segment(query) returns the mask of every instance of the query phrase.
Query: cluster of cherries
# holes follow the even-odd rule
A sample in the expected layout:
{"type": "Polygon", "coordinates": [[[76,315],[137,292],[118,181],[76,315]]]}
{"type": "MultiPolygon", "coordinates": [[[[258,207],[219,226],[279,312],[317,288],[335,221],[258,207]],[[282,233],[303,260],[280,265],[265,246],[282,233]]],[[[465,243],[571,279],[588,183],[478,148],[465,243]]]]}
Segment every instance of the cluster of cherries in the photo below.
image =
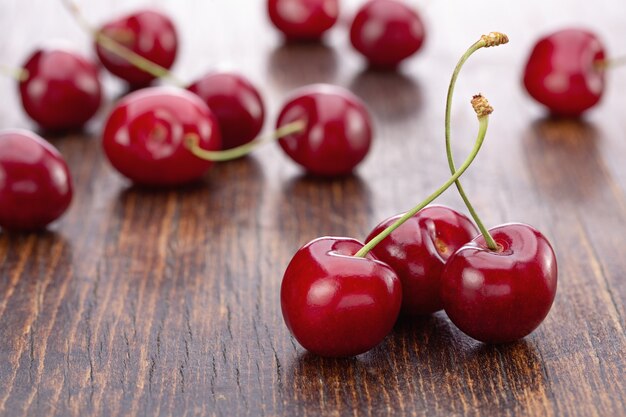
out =
{"type": "MultiPolygon", "coordinates": [[[[97,55],[104,67],[137,90],[122,98],[108,116],[102,136],[103,149],[112,166],[136,184],[148,186],[174,186],[201,179],[215,161],[224,161],[241,157],[267,141],[280,139],[281,149],[310,174],[329,177],[349,174],[367,156],[373,136],[371,115],[362,101],[350,92],[340,87],[320,84],[303,87],[293,92],[279,113],[275,131],[269,138],[259,137],[265,118],[265,106],[260,94],[251,82],[240,74],[228,72],[211,72],[191,83],[179,82],[169,69],[175,61],[178,41],[175,28],[168,16],[156,11],[140,11],[107,23],[97,29],[91,28],[74,4],[67,0],[65,5],[93,36],[97,55]],[[156,78],[165,78],[175,83],[176,87],[149,87],[156,78]]],[[[71,176],[60,153],[34,133],[20,130],[0,131],[0,226],[7,230],[31,230],[43,228],[66,210],[72,198],[71,176]]],[[[102,101],[102,89],[96,64],[72,51],[61,49],[40,49],[33,54],[17,73],[24,110],[43,130],[64,131],[80,128],[96,114],[102,101]]]]}
{"type": "Polygon", "coordinates": [[[490,33],[472,45],[460,60],[453,74],[447,101],[445,128],[447,154],[452,177],[435,192],[409,212],[389,218],[375,227],[363,243],[351,238],[337,237],[324,237],[313,240],[298,250],[285,271],[281,287],[281,304],[285,323],[298,342],[309,351],[320,356],[341,357],[358,355],[375,347],[389,334],[400,314],[411,317],[433,313],[443,309],[457,327],[472,338],[487,343],[505,343],[521,339],[535,330],[548,314],[556,294],[557,282],[557,265],[554,251],[545,236],[531,226],[519,223],[506,224],[487,230],[471,205],[458,179],[475,159],[485,137],[489,115],[493,110],[484,97],[477,95],[471,101],[479,119],[479,133],[472,152],[457,171],[452,154],[450,138],[451,103],[458,74],[468,57],[479,49],[507,43],[509,38],[500,33],[490,33]],[[444,206],[427,206],[455,183],[476,224],[463,214],[444,206]]]}
{"type": "MultiPolygon", "coordinates": [[[[449,107],[445,117],[448,158],[453,177],[417,209],[379,224],[364,244],[345,238],[321,238],[300,249],[285,274],[282,287],[282,308],[287,325],[304,347],[323,356],[355,355],[376,346],[389,331],[399,314],[427,314],[444,308],[454,323],[468,335],[486,342],[512,341],[530,333],[546,316],[556,291],[556,262],[550,244],[537,230],[523,224],[503,225],[488,232],[475,214],[458,180],[471,158],[457,172],[450,152],[449,107]],[[468,218],[450,208],[426,205],[455,182],[481,234],[476,238],[476,228],[468,218]]],[[[70,0],[62,0],[93,37],[96,54],[102,66],[137,90],[118,101],[108,117],[102,136],[103,149],[112,166],[136,184],[152,186],[174,186],[200,179],[216,161],[224,161],[244,156],[263,143],[276,139],[286,154],[311,174],[322,176],[347,175],[367,156],[372,138],[372,121],[366,106],[351,93],[337,86],[314,85],[295,90],[282,108],[271,137],[260,137],[266,109],[258,90],[244,75],[228,72],[211,72],[190,83],[181,82],[169,71],[177,56],[178,38],[174,24],[165,14],[152,10],[138,11],[93,29],[70,0]],[[156,78],[171,80],[175,87],[149,87],[156,78]]],[[[0,227],[7,230],[41,229],[64,213],[72,199],[72,179],[65,160],[55,148],[36,134],[21,130],[0,131],[0,227]]],[[[71,50],[43,47],[34,52],[15,73],[24,110],[45,131],[64,131],[82,128],[99,110],[103,94],[98,65],[71,50]]],[[[528,93],[557,115],[578,116],[598,102],[604,90],[604,75],[610,64],[597,37],[585,30],[567,29],[540,39],[529,57],[523,81],[528,93]]],[[[369,0],[355,15],[350,28],[351,43],[375,68],[393,69],[422,47],[425,31],[418,13],[400,0],[369,0]]],[[[339,0],[267,0],[270,21],[291,41],[318,39],[338,21],[339,0]]],[[[479,148],[485,133],[489,106],[479,97],[475,102],[480,121],[479,148]]],[[[458,65],[453,82],[464,61],[475,51],[503,40],[496,34],[473,45],[458,65]]]]}

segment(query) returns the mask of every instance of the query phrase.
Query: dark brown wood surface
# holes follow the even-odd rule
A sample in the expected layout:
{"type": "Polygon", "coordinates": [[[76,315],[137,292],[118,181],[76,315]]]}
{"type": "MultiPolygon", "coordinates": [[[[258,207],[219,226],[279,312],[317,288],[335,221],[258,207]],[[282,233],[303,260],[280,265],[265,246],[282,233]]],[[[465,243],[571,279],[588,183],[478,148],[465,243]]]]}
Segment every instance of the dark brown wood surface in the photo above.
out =
{"type": "MultiPolygon", "coordinates": [[[[175,72],[187,80],[215,67],[238,69],[258,84],[269,106],[268,130],[284,97],[295,87],[316,81],[348,86],[368,103],[376,120],[376,142],[367,160],[352,177],[327,182],[308,178],[273,144],[246,159],[216,166],[202,183],[177,190],[149,191],[133,188],[108,165],[100,149],[99,133],[108,108],[124,90],[122,84],[106,75],[107,103],[86,132],[49,138],[66,156],[76,184],[75,201],[67,214],[46,233],[15,236],[0,232],[0,416],[17,416],[372,415],[447,415],[626,416],[625,254],[626,194],[626,69],[617,68],[608,74],[608,88],[601,104],[581,121],[550,121],[519,85],[522,67],[534,38],[564,25],[584,25],[600,33],[612,55],[626,54],[626,2],[573,0],[484,3],[460,1],[417,1],[428,27],[427,46],[396,73],[371,73],[349,46],[345,22],[331,32],[324,45],[284,45],[265,17],[262,0],[152,1],[170,13],[179,27],[182,45],[175,72]],[[522,342],[493,348],[473,341],[454,328],[443,312],[421,320],[401,321],[381,346],[355,359],[327,360],[310,356],[290,337],[280,314],[279,289],[283,271],[297,247],[320,235],[345,235],[362,239],[377,222],[413,206],[448,178],[443,141],[444,100],[449,76],[460,54],[484,32],[500,30],[511,36],[510,45],[478,52],[461,76],[453,117],[454,146],[459,160],[470,148],[477,126],[468,102],[471,95],[482,91],[496,108],[483,152],[465,177],[465,186],[488,225],[517,221],[533,224],[549,237],[557,251],[560,270],[558,295],[550,315],[540,328],[522,342]]],[[[55,0],[1,0],[0,5],[0,63],[19,65],[33,48],[50,39],[65,39],[90,54],[90,42],[55,0]]],[[[0,78],[0,128],[35,128],[22,112],[13,80],[0,78]]],[[[81,2],[88,18],[95,22],[147,2],[121,1],[81,2]]],[[[439,201],[462,210],[462,203],[452,189],[439,201]]],[[[344,1],[344,21],[361,1],[344,1]]]]}

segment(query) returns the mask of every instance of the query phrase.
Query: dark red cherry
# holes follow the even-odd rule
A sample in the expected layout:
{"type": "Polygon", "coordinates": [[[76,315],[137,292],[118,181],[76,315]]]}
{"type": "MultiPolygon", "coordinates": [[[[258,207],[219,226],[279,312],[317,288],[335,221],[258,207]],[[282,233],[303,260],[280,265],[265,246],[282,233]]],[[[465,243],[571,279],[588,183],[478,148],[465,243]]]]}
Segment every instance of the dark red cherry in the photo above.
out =
{"type": "Polygon", "coordinates": [[[103,136],[103,148],[110,162],[119,172],[138,184],[154,186],[168,186],[182,184],[199,179],[211,168],[212,162],[199,159],[190,152],[184,143],[187,135],[197,135],[200,147],[206,150],[219,150],[221,146],[219,127],[214,115],[200,98],[188,91],[175,88],[161,87],[154,87],[136,91],[126,96],[113,109],[106,123],[103,136]]]}
{"type": "Polygon", "coordinates": [[[355,49],[366,57],[371,66],[385,68],[394,68],[402,61],[417,52],[424,42],[425,32],[424,26],[417,12],[411,7],[403,2],[395,0],[370,0],[362,6],[353,20],[350,32],[351,42],[355,49]]]}
{"type": "Polygon", "coordinates": [[[298,89],[283,107],[277,120],[277,128],[302,119],[306,124],[305,130],[285,137],[279,141],[281,147],[294,161],[301,165],[311,174],[324,176],[348,175],[366,156],[370,147],[372,136],[372,124],[370,114],[362,101],[350,92],[340,87],[319,84],[298,89]]]}
{"type": "Polygon", "coordinates": [[[502,343],[514,341],[525,337],[538,327],[547,315],[552,305],[557,290],[557,261],[553,250],[549,242],[541,233],[532,227],[524,224],[508,224],[491,229],[490,233],[501,248],[498,252],[489,250],[482,235],[461,248],[449,258],[442,276],[442,297],[446,313],[454,324],[465,333],[475,339],[487,343],[502,343]]]}
{"type": "MultiPolygon", "coordinates": [[[[100,28],[101,32],[146,59],[167,69],[171,68],[176,58],[178,42],[175,26],[168,16],[158,11],[152,10],[143,10],[122,17],[105,24],[100,28]]],[[[136,87],[144,87],[151,83],[155,77],[108,50],[96,42],[95,47],[99,58],[103,65],[113,74],[136,87]]]]}
{"type": "Polygon", "coordinates": [[[525,68],[523,82],[529,94],[536,100],[545,106],[554,114],[560,116],[578,116],[599,102],[602,96],[605,85],[605,70],[601,65],[605,58],[605,49],[595,34],[585,30],[577,29],[566,29],[551,34],[539,40],[533,48],[525,68]]]}
{"type": "Polygon", "coordinates": [[[400,282],[393,270],[370,254],[363,258],[353,257],[364,245],[351,238],[323,237],[310,242],[297,251],[284,274],[281,287],[281,303],[284,320],[291,333],[303,347],[314,354],[326,357],[347,357],[364,353],[379,344],[390,332],[396,321],[401,306],[402,290],[400,282]]]}
{"type": "Polygon", "coordinates": [[[205,75],[187,88],[200,97],[210,108],[218,120],[222,138],[222,149],[228,149],[233,148],[249,142],[256,138],[263,126],[265,114],[263,101],[258,91],[247,78],[239,74],[227,72],[218,72],[205,75]]]}
{"type": "Polygon", "coordinates": [[[61,216],[70,205],[73,191],[71,177],[66,163],[61,155],[53,146],[37,135],[31,132],[23,130],[5,130],[0,132],[0,226],[6,230],[23,231],[40,230],[61,216]]]}
{"type": "Polygon", "coordinates": [[[268,10],[271,21],[288,39],[297,40],[315,40],[320,38],[324,32],[331,28],[337,22],[339,11],[339,0],[268,0],[268,10]]]}
{"type": "Polygon", "coordinates": [[[81,128],[99,110],[102,95],[98,69],[92,62],[69,50],[54,48],[43,48],[35,51],[28,59],[22,68],[26,71],[27,77],[19,83],[20,94],[23,106],[27,114],[41,127],[46,130],[69,130],[81,128]]]}
{"type": "MultiPolygon", "coordinates": [[[[443,308],[441,297],[441,276],[447,260],[456,250],[473,239],[479,233],[472,221],[462,214],[448,207],[432,205],[421,210],[371,250],[377,258],[391,267],[397,274],[402,283],[403,292],[402,313],[408,315],[423,315],[433,313],[443,308]]],[[[397,221],[403,215],[398,215],[384,221],[374,228],[366,240],[367,243],[389,226],[397,221]]]]}

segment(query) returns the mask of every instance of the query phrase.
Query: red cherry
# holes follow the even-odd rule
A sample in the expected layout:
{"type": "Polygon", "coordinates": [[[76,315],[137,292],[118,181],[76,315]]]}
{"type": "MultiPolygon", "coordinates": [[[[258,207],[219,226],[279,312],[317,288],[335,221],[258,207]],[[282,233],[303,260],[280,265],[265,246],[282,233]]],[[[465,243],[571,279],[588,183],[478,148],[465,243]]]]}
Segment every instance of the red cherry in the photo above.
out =
{"type": "Polygon", "coordinates": [[[115,106],[106,123],[103,136],[103,145],[105,153],[113,166],[121,173],[136,183],[144,185],[167,186],[182,184],[201,178],[211,166],[212,162],[200,159],[193,155],[185,145],[185,138],[189,135],[197,135],[201,147],[206,150],[218,150],[221,145],[219,129],[215,116],[200,98],[185,90],[163,87],[154,87],[137,91],[126,96],[115,106]]]}
{"type": "Polygon", "coordinates": [[[551,34],[539,40],[533,49],[526,65],[523,81],[528,93],[536,100],[544,105],[554,114],[560,116],[578,116],[599,102],[603,94],[605,83],[605,70],[599,65],[605,60],[605,51],[603,45],[593,33],[578,29],[566,29],[551,34]]]}
{"type": "Polygon", "coordinates": [[[498,252],[489,250],[482,235],[461,248],[448,260],[442,276],[442,297],[445,310],[452,322],[462,331],[473,338],[486,343],[504,343],[521,339],[535,330],[548,314],[554,299],[557,287],[557,264],[555,254],[548,240],[538,231],[532,227],[524,224],[508,224],[491,229],[490,233],[501,248],[498,252]]]}
{"type": "Polygon", "coordinates": [[[350,92],[342,88],[328,85],[313,85],[297,90],[281,110],[277,123],[278,128],[292,122],[302,120],[306,122],[306,128],[302,131],[285,137],[279,141],[281,147],[292,159],[314,175],[326,176],[347,175],[366,157],[370,147],[372,136],[372,124],[370,115],[364,103],[350,92]]]}
{"type": "MultiPolygon", "coordinates": [[[[163,13],[153,10],[144,10],[127,15],[103,25],[100,29],[102,33],[146,59],[167,69],[171,68],[176,58],[178,42],[176,30],[172,21],[163,13]]],[[[95,47],[99,58],[102,63],[110,72],[134,86],[139,87],[148,86],[156,77],[138,68],[127,60],[120,57],[96,42],[95,47]]]]}
{"type": "Polygon", "coordinates": [[[324,32],[331,28],[337,21],[339,13],[339,0],[268,0],[268,10],[271,21],[288,39],[299,40],[315,40],[320,38],[324,32]]]}
{"type": "Polygon", "coordinates": [[[222,72],[207,74],[187,88],[200,97],[209,107],[217,118],[221,132],[223,149],[230,149],[247,143],[256,138],[263,126],[265,114],[264,105],[260,94],[250,81],[241,75],[233,73],[222,72]]]}
{"type": "Polygon", "coordinates": [[[53,146],[37,135],[31,132],[23,130],[6,130],[0,132],[0,227],[9,230],[34,230],[41,229],[61,216],[71,203],[73,190],[70,174],[66,163],[61,155],[53,146]]]}
{"type": "Polygon", "coordinates": [[[354,239],[346,238],[324,237],[312,241],[300,248],[291,261],[284,275],[281,287],[281,303],[284,320],[291,333],[306,350],[318,355],[328,357],[342,357],[353,356],[366,352],[380,343],[391,330],[397,318],[401,306],[402,290],[399,279],[390,267],[369,254],[364,258],[352,256],[364,246],[354,239]]]}
{"type": "Polygon", "coordinates": [[[350,32],[351,42],[355,49],[365,56],[373,67],[394,68],[403,60],[417,52],[422,46],[425,36],[425,30],[421,19],[416,11],[404,3],[396,0],[370,0],[358,11],[353,21],[350,32]]]}
{"type": "Polygon", "coordinates": [[[98,70],[94,64],[76,53],[68,50],[55,48],[56,49],[38,49],[31,55],[23,66],[26,76],[19,84],[20,94],[23,106],[28,115],[44,129],[51,130],[67,130],[81,128],[99,109],[101,102],[101,87],[98,70]]]}
{"type": "MultiPolygon", "coordinates": [[[[472,222],[464,215],[448,207],[435,205],[424,208],[408,220],[371,250],[375,256],[383,262],[389,265],[397,274],[402,283],[403,292],[402,313],[409,315],[419,315],[430,314],[443,308],[440,294],[441,290],[441,275],[447,260],[456,250],[473,239],[479,233],[472,222]]],[[[374,228],[366,240],[367,243],[402,216],[398,215],[384,221],[374,228]]]]}

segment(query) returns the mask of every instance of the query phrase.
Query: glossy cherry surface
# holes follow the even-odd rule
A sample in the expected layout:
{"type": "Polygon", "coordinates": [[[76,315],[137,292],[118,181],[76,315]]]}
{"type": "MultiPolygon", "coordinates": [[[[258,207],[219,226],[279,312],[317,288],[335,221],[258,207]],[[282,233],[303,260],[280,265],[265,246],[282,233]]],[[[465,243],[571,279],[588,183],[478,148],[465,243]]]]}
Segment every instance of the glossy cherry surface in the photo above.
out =
{"type": "Polygon", "coordinates": [[[281,147],[294,161],[301,165],[311,174],[322,176],[335,176],[349,174],[366,156],[370,148],[372,137],[372,125],[370,113],[360,99],[345,89],[334,86],[320,84],[305,87],[296,91],[291,98],[283,107],[278,118],[277,127],[300,120],[305,121],[306,126],[303,131],[285,137],[279,141],[281,147]]]}
{"type": "Polygon", "coordinates": [[[524,224],[508,224],[491,229],[490,233],[501,248],[499,251],[488,250],[482,235],[462,247],[449,258],[442,276],[442,297],[445,310],[452,322],[462,331],[473,338],[486,343],[500,343],[511,342],[525,337],[538,327],[547,315],[552,305],[557,290],[557,261],[553,250],[547,239],[538,231],[532,227],[524,224]]]}
{"type": "Polygon", "coordinates": [[[157,186],[168,186],[186,183],[201,178],[213,163],[199,159],[186,148],[185,139],[188,135],[197,135],[200,147],[206,150],[219,150],[221,146],[219,127],[214,115],[200,98],[188,91],[175,88],[154,87],[137,91],[126,96],[113,109],[106,123],[103,136],[103,148],[110,162],[117,170],[137,184],[157,186]]]}
{"type": "MultiPolygon", "coordinates": [[[[408,220],[371,250],[375,256],[394,270],[401,281],[403,290],[402,313],[408,315],[421,315],[433,313],[443,308],[441,297],[441,276],[447,260],[454,252],[477,236],[478,232],[471,220],[464,215],[448,207],[433,205],[423,209],[408,220]]],[[[368,242],[389,226],[397,221],[403,215],[398,215],[381,222],[370,234],[365,241],[368,242]]]]}
{"type": "Polygon", "coordinates": [[[218,72],[205,75],[187,88],[200,97],[208,106],[217,118],[221,132],[223,149],[230,149],[247,143],[255,139],[263,127],[265,112],[263,101],[258,91],[247,78],[239,74],[226,72],[218,72]]]}
{"type": "Polygon", "coordinates": [[[31,132],[23,130],[5,130],[0,132],[0,227],[8,230],[25,231],[41,229],[61,216],[70,205],[73,193],[71,177],[66,162],[58,151],[50,144],[40,137],[31,132]]]}
{"type": "Polygon", "coordinates": [[[605,86],[605,69],[598,65],[605,59],[605,49],[595,34],[585,30],[577,29],[566,29],[551,34],[539,40],[534,47],[526,64],[523,81],[528,93],[536,100],[545,106],[554,114],[560,116],[578,116],[599,102],[602,96],[605,86]]]}
{"type": "MultiPolygon", "coordinates": [[[[100,29],[101,32],[146,59],[167,69],[171,68],[176,58],[178,43],[177,32],[171,19],[161,12],[154,10],[141,10],[104,24],[100,29]]],[[[136,87],[144,87],[154,80],[154,76],[138,68],[126,60],[111,52],[96,42],[95,47],[99,58],[103,65],[113,74],[136,87]]]]}
{"type": "Polygon", "coordinates": [[[324,237],[312,241],[300,248],[291,261],[284,275],[281,287],[281,303],[284,320],[291,333],[306,350],[318,355],[328,357],[342,357],[353,356],[366,352],[380,343],[390,333],[401,308],[402,290],[399,279],[390,267],[369,255],[365,258],[353,257],[364,244],[349,238],[324,237]]]}
{"type": "Polygon", "coordinates": [[[339,0],[268,0],[268,13],[273,24],[290,40],[313,40],[318,39],[329,29],[336,23],[339,13],[339,0]]]}
{"type": "Polygon", "coordinates": [[[350,31],[351,42],[355,49],[365,56],[371,66],[383,68],[394,68],[402,61],[417,52],[422,46],[425,36],[425,29],[421,19],[416,11],[405,3],[397,0],[370,0],[362,6],[353,20],[350,31]]]}
{"type": "Polygon", "coordinates": [[[57,48],[43,48],[36,51],[30,56],[22,68],[27,71],[27,76],[19,85],[20,94],[23,106],[26,112],[38,125],[47,130],[68,130],[81,128],[99,109],[102,96],[100,79],[97,67],[91,62],[73,51],[57,48]]]}

